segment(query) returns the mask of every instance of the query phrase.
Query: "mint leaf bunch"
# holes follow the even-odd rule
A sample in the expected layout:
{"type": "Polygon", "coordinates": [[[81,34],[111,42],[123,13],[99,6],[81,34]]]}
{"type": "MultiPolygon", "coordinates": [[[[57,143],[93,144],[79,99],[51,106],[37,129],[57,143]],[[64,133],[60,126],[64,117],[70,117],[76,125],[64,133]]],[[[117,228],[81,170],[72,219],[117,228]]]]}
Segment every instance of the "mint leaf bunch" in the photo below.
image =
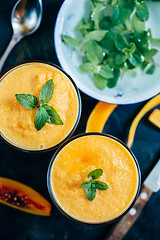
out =
{"type": "Polygon", "coordinates": [[[97,169],[92,171],[88,174],[88,178],[91,178],[91,180],[87,182],[83,182],[85,183],[81,184],[81,187],[85,189],[86,194],[87,198],[89,201],[93,201],[96,196],[97,190],[106,190],[108,189],[108,185],[105,183],[101,181],[94,181],[94,179],[96,179],[100,177],[103,173],[103,170],[101,169],[97,169]]]}
{"type": "Polygon", "coordinates": [[[47,81],[43,87],[40,92],[39,99],[40,106],[38,106],[38,100],[36,96],[29,94],[15,94],[15,96],[18,102],[24,107],[31,110],[37,107],[36,113],[35,116],[34,124],[37,131],[41,130],[47,122],[48,123],[59,125],[63,125],[63,121],[61,119],[59,115],[54,108],[47,104],[51,99],[53,95],[54,84],[52,79],[51,79],[47,81]]]}
{"type": "MultiPolygon", "coordinates": [[[[83,17],[75,30],[79,32],[81,36],[81,39],[76,39],[63,34],[61,37],[62,41],[67,45],[69,45],[76,49],[82,60],[81,64],[79,67],[82,72],[90,75],[95,86],[101,90],[105,89],[106,87],[111,88],[115,87],[119,78],[123,76],[125,72],[130,71],[136,68],[140,68],[143,74],[153,74],[155,70],[155,66],[160,64],[155,63],[153,57],[159,51],[153,47],[158,45],[160,45],[160,39],[153,39],[151,29],[146,29],[146,22],[149,18],[149,11],[145,0],[91,0],[92,8],[90,15],[83,17]]],[[[160,0],[153,0],[158,1],[160,0]]]]}

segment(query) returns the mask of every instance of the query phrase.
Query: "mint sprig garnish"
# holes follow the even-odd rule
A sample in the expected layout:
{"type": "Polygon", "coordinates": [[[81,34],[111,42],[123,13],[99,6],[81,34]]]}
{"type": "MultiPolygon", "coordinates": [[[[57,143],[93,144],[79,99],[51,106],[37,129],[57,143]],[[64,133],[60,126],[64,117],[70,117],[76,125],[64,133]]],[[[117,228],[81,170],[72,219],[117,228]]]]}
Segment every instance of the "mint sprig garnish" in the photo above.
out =
{"type": "Polygon", "coordinates": [[[48,123],[59,125],[63,125],[63,122],[60,117],[56,110],[54,108],[47,104],[51,99],[53,95],[54,86],[52,78],[46,82],[46,83],[43,87],[40,92],[39,98],[40,106],[38,106],[38,100],[36,96],[29,94],[16,94],[15,96],[18,102],[24,107],[31,110],[37,107],[34,123],[35,126],[37,131],[41,130],[47,122],[48,123]]]}
{"type": "Polygon", "coordinates": [[[101,169],[97,169],[92,171],[88,174],[88,178],[91,178],[91,180],[87,182],[82,183],[81,186],[81,187],[85,189],[85,192],[88,200],[90,201],[94,200],[94,199],[96,196],[97,190],[106,190],[108,189],[108,185],[105,183],[101,181],[96,181],[92,180],[95,179],[99,178],[103,173],[103,170],[101,169]]]}
{"type": "Polygon", "coordinates": [[[94,181],[94,186],[95,184],[96,189],[101,190],[107,190],[108,189],[108,185],[105,183],[101,181],[94,181]]]}
{"type": "Polygon", "coordinates": [[[97,190],[96,189],[92,184],[90,188],[85,189],[86,195],[88,200],[90,201],[94,200],[95,196],[96,198],[96,194],[97,190]]]}
{"type": "Polygon", "coordinates": [[[18,102],[24,107],[28,109],[32,109],[31,110],[35,108],[38,103],[38,100],[36,96],[29,94],[16,94],[15,96],[18,102]]]}
{"type": "Polygon", "coordinates": [[[52,79],[48,81],[47,80],[46,84],[45,84],[40,92],[39,99],[40,103],[40,107],[41,106],[48,103],[51,99],[53,94],[54,84],[53,85],[53,81],[52,79]]]}
{"type": "Polygon", "coordinates": [[[63,122],[60,117],[59,114],[57,114],[56,110],[49,105],[47,104],[46,104],[42,107],[45,108],[46,111],[48,116],[47,121],[47,122],[52,124],[63,125],[63,122]]]}
{"type": "Polygon", "coordinates": [[[48,118],[47,112],[46,111],[44,107],[42,106],[43,107],[39,107],[36,112],[35,117],[34,123],[37,130],[38,131],[42,129],[46,123],[48,118]]]}
{"type": "Polygon", "coordinates": [[[100,177],[103,173],[103,170],[101,169],[97,169],[92,171],[88,174],[88,178],[92,177],[92,179],[96,179],[100,177]]]}

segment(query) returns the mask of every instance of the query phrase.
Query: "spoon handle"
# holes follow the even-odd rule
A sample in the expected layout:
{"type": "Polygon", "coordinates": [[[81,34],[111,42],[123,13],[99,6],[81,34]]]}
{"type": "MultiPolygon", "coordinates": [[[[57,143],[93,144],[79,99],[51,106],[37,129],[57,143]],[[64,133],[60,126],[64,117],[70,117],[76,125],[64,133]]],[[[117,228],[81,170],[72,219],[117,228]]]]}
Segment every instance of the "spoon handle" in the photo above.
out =
{"type": "Polygon", "coordinates": [[[7,47],[0,60],[0,73],[6,60],[9,54],[15,45],[20,41],[22,37],[20,36],[14,35],[14,33],[7,47]]]}

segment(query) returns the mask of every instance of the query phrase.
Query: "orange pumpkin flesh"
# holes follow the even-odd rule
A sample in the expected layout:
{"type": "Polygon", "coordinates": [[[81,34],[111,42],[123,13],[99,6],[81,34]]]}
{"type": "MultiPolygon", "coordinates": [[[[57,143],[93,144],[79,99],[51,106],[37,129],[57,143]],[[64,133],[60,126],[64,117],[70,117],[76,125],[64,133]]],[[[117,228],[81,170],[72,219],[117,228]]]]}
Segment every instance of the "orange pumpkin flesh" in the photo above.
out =
{"type": "Polygon", "coordinates": [[[127,144],[128,147],[131,148],[133,143],[136,130],[137,127],[139,122],[144,115],[150,110],[154,107],[160,104],[160,94],[157,95],[147,102],[137,115],[134,119],[131,125],[129,132],[127,144]]]}
{"type": "Polygon", "coordinates": [[[94,108],[91,113],[88,119],[86,127],[86,132],[102,132],[105,124],[107,120],[113,111],[117,106],[116,104],[111,104],[99,101],[94,108]]]}
{"type": "Polygon", "coordinates": [[[156,126],[160,128],[160,110],[159,109],[155,109],[150,115],[149,117],[149,121],[152,123],[156,126]]]}
{"type": "Polygon", "coordinates": [[[47,216],[49,216],[51,211],[51,207],[50,203],[37,192],[31,188],[23,184],[16,181],[14,181],[10,179],[0,177],[0,203],[2,203],[17,209],[30,213],[38,215],[47,216]]]}

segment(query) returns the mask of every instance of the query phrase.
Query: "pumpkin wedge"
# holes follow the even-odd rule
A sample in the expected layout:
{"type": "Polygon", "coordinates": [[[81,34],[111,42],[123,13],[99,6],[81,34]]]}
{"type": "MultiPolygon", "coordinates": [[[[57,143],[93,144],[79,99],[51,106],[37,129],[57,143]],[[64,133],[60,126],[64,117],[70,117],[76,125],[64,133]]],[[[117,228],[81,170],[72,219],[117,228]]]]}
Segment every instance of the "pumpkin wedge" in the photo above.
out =
{"type": "Polygon", "coordinates": [[[160,110],[158,109],[157,109],[153,110],[153,111],[150,115],[148,119],[150,119],[148,120],[156,126],[160,128],[160,110]]]}
{"type": "Polygon", "coordinates": [[[118,105],[112,104],[111,104],[99,101],[94,108],[91,113],[88,119],[86,127],[86,132],[102,132],[105,124],[107,120],[113,111],[117,106],[118,105]]]}
{"type": "Polygon", "coordinates": [[[36,215],[49,216],[51,211],[51,207],[50,203],[37,192],[31,188],[23,184],[13,180],[1,177],[0,178],[0,203],[2,203],[14,208],[24,211],[28,213],[31,213],[36,215]]]}
{"type": "Polygon", "coordinates": [[[160,94],[157,95],[147,102],[145,105],[137,115],[133,121],[130,128],[128,138],[127,145],[130,149],[133,143],[136,130],[138,124],[142,117],[150,110],[156,106],[160,104],[160,94]]]}

